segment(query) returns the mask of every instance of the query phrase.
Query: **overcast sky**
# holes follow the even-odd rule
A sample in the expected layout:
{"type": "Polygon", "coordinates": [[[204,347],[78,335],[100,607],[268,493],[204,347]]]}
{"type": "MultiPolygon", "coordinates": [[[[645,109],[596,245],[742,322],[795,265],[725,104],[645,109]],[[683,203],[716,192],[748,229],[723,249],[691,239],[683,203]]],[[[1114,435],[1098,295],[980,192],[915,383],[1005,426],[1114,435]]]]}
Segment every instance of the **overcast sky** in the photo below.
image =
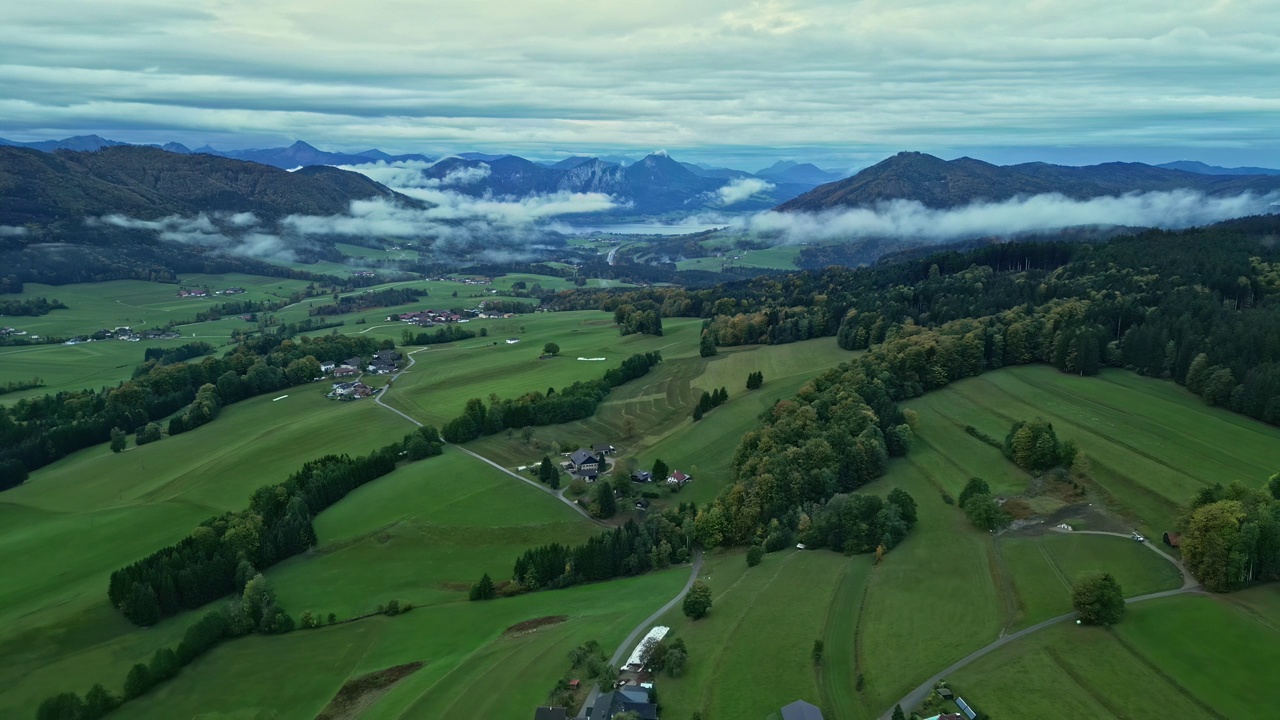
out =
{"type": "Polygon", "coordinates": [[[1280,165],[1280,3],[1275,0],[1002,0],[783,2],[729,2],[718,0],[450,0],[63,0],[6,3],[0,33],[0,136],[19,141],[92,133],[132,142],[176,141],[225,148],[277,145],[301,138],[325,149],[442,152],[468,150],[512,152],[538,158],[615,152],[635,157],[664,148],[680,159],[717,162],[754,170],[781,157],[852,169],[905,149],[1007,162],[1037,159],[1076,164],[1118,159],[1157,162],[1195,158],[1219,164],[1280,165]]]}

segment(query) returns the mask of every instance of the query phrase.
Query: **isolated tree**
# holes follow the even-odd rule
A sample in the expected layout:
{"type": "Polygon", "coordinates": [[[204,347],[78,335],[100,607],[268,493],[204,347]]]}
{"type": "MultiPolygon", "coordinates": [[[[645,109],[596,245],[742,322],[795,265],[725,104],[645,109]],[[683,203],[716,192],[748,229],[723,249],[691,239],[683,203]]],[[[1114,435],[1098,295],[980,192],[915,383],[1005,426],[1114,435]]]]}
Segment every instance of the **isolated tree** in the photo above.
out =
{"type": "Polygon", "coordinates": [[[759,545],[753,545],[748,551],[746,555],[746,562],[749,567],[753,567],[759,565],[763,558],[764,552],[763,548],[759,545]]]}
{"type": "Polygon", "coordinates": [[[1094,572],[1080,577],[1072,588],[1072,603],[1080,621],[1086,624],[1109,626],[1119,623],[1123,617],[1125,610],[1124,596],[1119,584],[1111,574],[1094,572]]]}
{"type": "Polygon", "coordinates": [[[962,509],[974,525],[980,529],[991,531],[999,530],[1009,525],[1011,518],[989,494],[978,494],[972,496],[962,505],[962,509]]]}
{"type": "Polygon", "coordinates": [[[815,664],[821,663],[824,651],[824,642],[820,639],[816,639],[814,642],[811,654],[815,664]]]}
{"type": "Polygon", "coordinates": [[[493,582],[488,574],[484,573],[479,581],[470,588],[469,599],[473,601],[492,600],[496,595],[496,591],[493,582]]]}
{"type": "Polygon", "coordinates": [[[543,354],[550,356],[557,356],[561,350],[559,345],[553,342],[547,342],[543,348],[543,354]]]}
{"type": "Polygon", "coordinates": [[[617,511],[616,502],[613,489],[609,481],[601,479],[597,482],[594,497],[594,505],[597,516],[603,519],[607,519],[613,517],[617,511]]]}
{"type": "Polygon", "coordinates": [[[668,650],[665,660],[665,667],[668,673],[672,677],[681,677],[688,658],[687,650],[682,645],[678,647],[674,646],[668,650]]]}
{"type": "Polygon", "coordinates": [[[981,478],[973,477],[967,482],[958,499],[958,504],[963,508],[967,500],[974,495],[983,494],[990,495],[991,491],[987,482],[981,478]]]}
{"type": "Polygon", "coordinates": [[[553,479],[557,478],[559,474],[559,470],[548,455],[544,455],[539,467],[539,480],[545,484],[550,484],[553,479]]]}
{"type": "Polygon", "coordinates": [[[656,459],[652,468],[652,476],[655,482],[663,482],[670,476],[670,470],[666,464],[660,459],[656,459]]]}
{"type": "Polygon", "coordinates": [[[708,613],[712,605],[712,593],[710,587],[700,580],[695,582],[683,600],[683,611],[686,616],[695,620],[702,618],[708,613]]]}
{"type": "Polygon", "coordinates": [[[110,448],[113,453],[118,453],[125,449],[127,442],[127,435],[123,430],[117,427],[110,430],[110,448]]]}
{"type": "Polygon", "coordinates": [[[900,704],[896,704],[890,720],[906,720],[904,712],[900,704]]]}

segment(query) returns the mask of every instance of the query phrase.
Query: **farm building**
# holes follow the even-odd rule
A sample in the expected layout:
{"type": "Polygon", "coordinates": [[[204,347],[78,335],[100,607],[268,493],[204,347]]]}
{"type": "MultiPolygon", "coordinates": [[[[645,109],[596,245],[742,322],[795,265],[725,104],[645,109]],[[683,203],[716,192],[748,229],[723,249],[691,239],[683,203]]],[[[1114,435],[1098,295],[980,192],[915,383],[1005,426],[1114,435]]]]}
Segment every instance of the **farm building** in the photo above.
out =
{"type": "Polygon", "coordinates": [[[781,708],[782,720],[823,720],[823,715],[820,709],[813,705],[803,700],[798,700],[781,708]]]}
{"type": "Polygon", "coordinates": [[[668,477],[666,481],[669,484],[682,486],[692,481],[693,477],[675,469],[668,477]]]}
{"type": "Polygon", "coordinates": [[[637,471],[631,475],[631,481],[636,482],[645,483],[652,482],[653,478],[652,473],[648,471],[637,471]]]}
{"type": "Polygon", "coordinates": [[[603,459],[590,451],[585,449],[580,449],[570,454],[570,469],[579,474],[592,473],[598,473],[603,459]]]}
{"type": "Polygon", "coordinates": [[[566,720],[567,716],[567,709],[559,707],[538,707],[535,712],[534,720],[566,720]]]}
{"type": "Polygon", "coordinates": [[[633,712],[642,720],[658,720],[657,705],[649,701],[648,691],[638,688],[623,687],[615,691],[600,694],[588,715],[593,720],[611,720],[615,715],[625,712],[633,712]]]}
{"type": "Polygon", "coordinates": [[[610,455],[616,452],[615,446],[605,443],[599,443],[592,446],[592,450],[598,455],[610,455]]]}
{"type": "Polygon", "coordinates": [[[1168,546],[1172,548],[1180,548],[1180,534],[1173,532],[1165,532],[1163,535],[1163,542],[1168,546]]]}

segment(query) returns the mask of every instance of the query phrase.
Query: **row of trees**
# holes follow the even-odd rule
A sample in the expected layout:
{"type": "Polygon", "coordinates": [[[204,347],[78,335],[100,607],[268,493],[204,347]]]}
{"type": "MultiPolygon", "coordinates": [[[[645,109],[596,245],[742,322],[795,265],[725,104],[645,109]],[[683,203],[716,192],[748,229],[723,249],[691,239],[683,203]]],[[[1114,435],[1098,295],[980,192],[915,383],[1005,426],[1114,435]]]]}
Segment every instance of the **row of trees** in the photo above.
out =
{"type": "Polygon", "coordinates": [[[170,423],[171,435],[211,420],[219,408],[252,396],[310,382],[319,374],[320,361],[335,361],[392,347],[391,340],[377,341],[364,336],[330,335],[293,340],[271,335],[250,337],[223,357],[205,357],[201,361],[164,364],[154,356],[135,371],[132,379],[110,389],[69,391],[23,399],[10,406],[0,406],[0,468],[13,468],[12,472],[0,473],[0,490],[18,484],[26,473],[86,447],[109,441],[113,427],[131,433],[191,405],[170,423]]]}
{"type": "Polygon", "coordinates": [[[696,505],[682,503],[676,508],[648,515],[641,524],[629,519],[622,527],[594,536],[581,545],[571,546],[554,543],[526,550],[515,562],[512,576],[514,582],[526,591],[567,587],[585,582],[593,582],[640,574],[652,569],[659,569],[687,561],[694,538],[694,521],[697,511],[696,505]]]}
{"type": "Polygon", "coordinates": [[[56,299],[50,300],[43,297],[24,299],[0,299],[0,316],[43,316],[56,309],[68,309],[66,305],[56,299]]]}
{"type": "Polygon", "coordinates": [[[692,416],[695,422],[700,421],[705,414],[715,408],[721,405],[728,400],[727,388],[722,387],[711,392],[704,391],[695,407],[692,416]]]}
{"type": "Polygon", "coordinates": [[[400,287],[359,293],[340,297],[335,291],[332,304],[309,307],[309,315],[314,316],[339,315],[369,309],[414,303],[426,293],[422,289],[400,287]]]}
{"type": "Polygon", "coordinates": [[[488,405],[480,397],[467,400],[463,414],[444,425],[440,431],[447,442],[461,443],[508,429],[554,424],[591,417],[612,388],[647,374],[652,367],[661,362],[661,353],[654,351],[635,355],[626,359],[619,367],[608,370],[600,380],[575,382],[557,392],[551,387],[545,394],[534,391],[516,398],[500,398],[495,394],[490,396],[488,405]]]}
{"type": "MultiPolygon", "coordinates": [[[[184,344],[175,348],[167,348],[161,347],[147,348],[144,353],[144,363],[154,361],[158,365],[169,365],[177,362],[181,362],[213,353],[215,349],[211,344],[201,341],[184,344]]],[[[144,364],[135,369],[135,376],[144,374],[148,371],[150,366],[144,364]]]]}
{"type": "Polygon", "coordinates": [[[413,332],[407,329],[402,332],[402,339],[401,346],[411,346],[440,344],[477,337],[477,333],[456,324],[446,324],[432,331],[413,332]]]}
{"type": "Polygon", "coordinates": [[[764,380],[763,371],[755,371],[748,374],[746,385],[746,389],[751,390],[762,387],[764,380]]]}
{"type": "Polygon", "coordinates": [[[133,623],[145,626],[183,610],[193,609],[245,587],[258,571],[304,551],[316,542],[312,518],[357,487],[392,471],[405,448],[426,443],[425,456],[441,453],[435,428],[426,427],[365,457],[327,456],[307,463],[281,484],[264,486],[253,492],[247,509],[208,519],[181,540],[111,574],[107,597],[133,623]]]}

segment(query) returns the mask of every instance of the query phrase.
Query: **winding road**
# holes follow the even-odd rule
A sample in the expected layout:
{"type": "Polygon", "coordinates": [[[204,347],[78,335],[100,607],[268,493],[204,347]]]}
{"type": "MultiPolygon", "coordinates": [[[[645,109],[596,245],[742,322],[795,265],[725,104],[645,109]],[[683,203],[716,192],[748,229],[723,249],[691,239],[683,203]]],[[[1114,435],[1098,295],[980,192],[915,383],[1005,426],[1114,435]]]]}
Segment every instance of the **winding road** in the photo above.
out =
{"type": "MultiPolygon", "coordinates": [[[[990,644],[973,652],[939,672],[914,689],[896,703],[907,713],[921,704],[938,682],[942,680],[982,657],[1018,639],[1076,617],[1073,612],[1049,619],[1009,635],[1003,636],[990,644]]],[[[1127,605],[1184,594],[1202,592],[1202,587],[1180,562],[1149,542],[1143,542],[1147,547],[1178,568],[1183,578],[1183,584],[1181,588],[1132,597],[1125,600],[1127,605]]],[[[1123,538],[1132,537],[1124,534],[1100,531],[1066,531],[1053,528],[1055,532],[1075,534],[1105,535],[1123,538]]],[[[882,715],[880,720],[892,720],[892,707],[882,715]]]]}
{"type": "MultiPolygon", "coordinates": [[[[693,552],[690,575],[686,583],[679,593],[638,625],[632,631],[621,643],[609,660],[610,664],[616,667],[623,657],[628,656],[640,636],[648,631],[658,619],[669,611],[687,595],[700,572],[703,560],[703,552],[701,547],[695,546],[693,552]]],[[[599,687],[595,686],[591,690],[577,717],[578,719],[586,718],[587,709],[593,706],[600,692],[599,687]]]]}
{"type": "MultiPolygon", "coordinates": [[[[489,465],[541,491],[551,495],[594,524],[606,528],[614,527],[594,517],[578,504],[567,498],[560,492],[510,470],[462,446],[446,442],[446,444],[489,465]]],[[[393,375],[386,386],[374,396],[375,403],[395,413],[418,427],[422,427],[423,423],[398,409],[386,404],[383,400],[397,379],[414,365],[415,361],[414,354],[426,350],[423,348],[407,354],[409,362],[404,368],[393,375]]]]}

